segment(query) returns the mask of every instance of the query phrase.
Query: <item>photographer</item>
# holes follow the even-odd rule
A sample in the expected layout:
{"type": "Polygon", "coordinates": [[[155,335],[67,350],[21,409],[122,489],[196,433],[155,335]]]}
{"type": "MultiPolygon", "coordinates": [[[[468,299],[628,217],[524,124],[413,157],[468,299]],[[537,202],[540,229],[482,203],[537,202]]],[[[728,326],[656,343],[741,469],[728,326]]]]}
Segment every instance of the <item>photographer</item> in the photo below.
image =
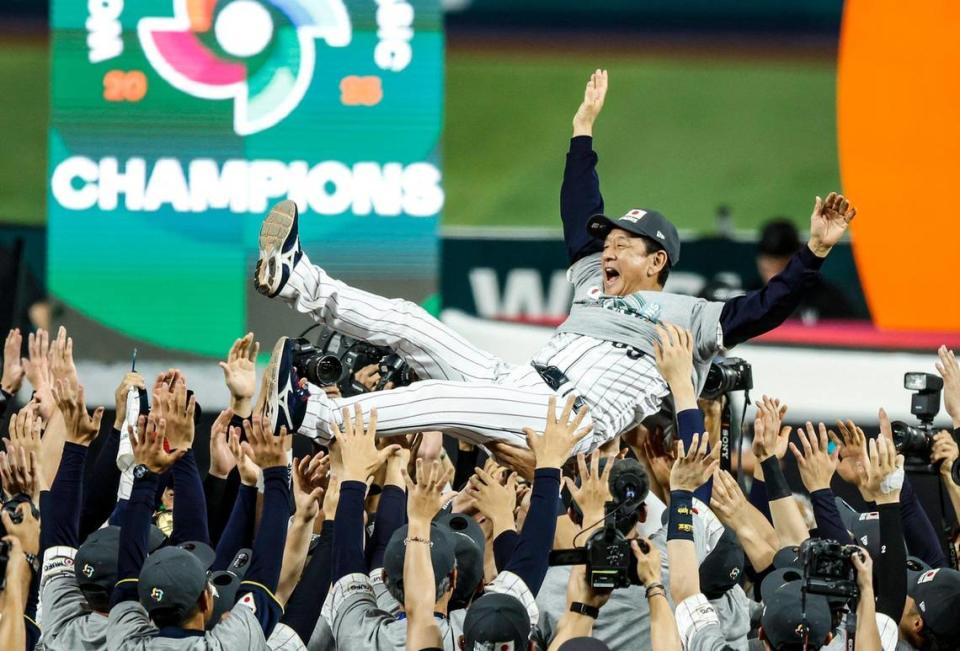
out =
{"type": "Polygon", "coordinates": [[[952,471],[960,453],[958,449],[957,438],[960,434],[960,366],[953,351],[948,350],[944,345],[938,349],[938,359],[936,367],[944,382],[943,394],[946,411],[951,418],[954,429],[953,434],[944,430],[935,435],[930,460],[932,464],[939,464],[939,472],[944,486],[948,494],[955,513],[960,519],[960,484],[956,483],[959,478],[952,475],[952,471]]]}

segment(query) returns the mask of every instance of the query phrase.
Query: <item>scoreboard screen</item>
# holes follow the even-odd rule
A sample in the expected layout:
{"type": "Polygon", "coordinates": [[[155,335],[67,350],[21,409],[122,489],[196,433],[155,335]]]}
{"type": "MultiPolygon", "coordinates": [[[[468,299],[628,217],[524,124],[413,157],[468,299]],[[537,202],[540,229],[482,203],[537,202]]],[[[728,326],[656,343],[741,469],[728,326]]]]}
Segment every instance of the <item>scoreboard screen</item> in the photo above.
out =
{"type": "Polygon", "coordinates": [[[418,301],[435,285],[438,258],[437,229],[444,200],[440,160],[443,96],[443,36],[440,0],[52,0],[52,78],[48,192],[49,290],[70,313],[138,342],[200,355],[221,355],[249,325],[250,282],[260,221],[273,203],[288,197],[299,204],[301,240],[307,253],[334,274],[387,285],[418,301]]]}

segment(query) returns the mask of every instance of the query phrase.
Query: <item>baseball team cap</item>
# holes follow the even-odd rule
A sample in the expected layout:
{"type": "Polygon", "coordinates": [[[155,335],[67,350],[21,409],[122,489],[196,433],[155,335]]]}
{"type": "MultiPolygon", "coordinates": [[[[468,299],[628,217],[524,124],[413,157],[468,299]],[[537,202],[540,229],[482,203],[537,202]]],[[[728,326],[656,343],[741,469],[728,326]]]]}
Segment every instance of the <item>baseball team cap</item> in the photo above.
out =
{"type": "MultiPolygon", "coordinates": [[[[106,526],[91,533],[77,551],[74,564],[74,569],[78,586],[83,590],[101,590],[108,594],[112,591],[117,579],[117,559],[119,547],[120,526],[106,526]]],[[[165,542],[165,536],[157,527],[151,526],[148,538],[148,552],[155,550],[165,542]]]]}
{"type": "Polygon", "coordinates": [[[906,563],[908,580],[908,585],[913,585],[921,574],[929,570],[933,569],[930,565],[918,557],[908,555],[906,563]]]}
{"type": "Polygon", "coordinates": [[[832,618],[827,599],[821,595],[807,594],[804,608],[801,581],[789,581],[771,592],[763,591],[764,606],[761,622],[764,634],[772,647],[778,651],[803,648],[804,634],[804,622],[808,629],[809,649],[818,649],[825,643],[826,637],[832,627],[832,618]]]}
{"type": "MultiPolygon", "coordinates": [[[[435,587],[439,588],[441,582],[456,566],[455,546],[449,534],[438,524],[432,522],[430,533],[430,552],[434,575],[435,587]]],[[[393,595],[403,591],[403,571],[406,549],[405,540],[408,534],[408,525],[404,525],[395,531],[388,542],[384,556],[384,566],[385,580],[393,595]]]]}
{"type": "Polygon", "coordinates": [[[434,519],[434,523],[445,530],[450,536],[454,546],[454,551],[458,570],[457,583],[450,601],[450,610],[466,608],[483,578],[485,537],[479,525],[473,518],[464,515],[441,511],[434,519]]]}
{"type": "Polygon", "coordinates": [[[531,630],[530,616],[521,601],[513,596],[501,593],[487,593],[478,599],[468,608],[463,624],[463,632],[466,651],[483,651],[490,649],[509,651],[523,651],[528,648],[528,642],[531,630]]]}
{"type": "Polygon", "coordinates": [[[908,593],[915,601],[924,624],[924,630],[928,630],[939,640],[944,641],[960,639],[960,576],[960,571],[946,568],[936,568],[917,574],[913,580],[908,582],[908,593]]]}
{"type": "Polygon", "coordinates": [[[803,564],[799,554],[799,546],[786,546],[777,551],[774,556],[773,563],[774,567],[778,569],[790,568],[803,569],[803,564]]]}
{"type": "Polygon", "coordinates": [[[138,592],[141,604],[151,614],[161,609],[168,610],[179,616],[184,616],[192,609],[208,584],[206,569],[196,555],[180,547],[165,547],[149,555],[145,561],[139,577],[138,592]]]}
{"type": "Polygon", "coordinates": [[[701,591],[709,601],[717,599],[738,584],[744,568],[744,552],[732,530],[726,527],[714,547],[704,559],[699,568],[701,591]]]}
{"type": "Polygon", "coordinates": [[[616,220],[601,214],[594,215],[588,220],[587,227],[588,234],[595,239],[604,240],[612,229],[617,228],[625,230],[635,235],[647,237],[663,246],[668,258],[669,266],[674,266],[679,262],[680,248],[680,239],[676,228],[667,218],[657,211],[640,209],[632,209],[616,220]]]}
{"type": "Polygon", "coordinates": [[[802,570],[791,566],[787,566],[773,570],[763,578],[758,595],[761,599],[769,594],[774,594],[779,588],[787,583],[802,580],[802,570]]]}

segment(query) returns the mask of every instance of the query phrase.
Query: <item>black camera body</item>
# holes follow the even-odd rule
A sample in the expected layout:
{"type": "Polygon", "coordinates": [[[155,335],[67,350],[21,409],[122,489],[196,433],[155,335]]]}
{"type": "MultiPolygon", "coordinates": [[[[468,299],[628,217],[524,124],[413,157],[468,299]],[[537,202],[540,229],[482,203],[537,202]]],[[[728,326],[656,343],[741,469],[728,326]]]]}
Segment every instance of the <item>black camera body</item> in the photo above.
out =
{"type": "MultiPolygon", "coordinates": [[[[911,413],[919,419],[919,425],[912,425],[899,420],[891,422],[893,441],[898,453],[903,454],[905,458],[904,469],[909,472],[918,472],[937,474],[938,470],[930,461],[935,432],[933,421],[939,412],[943,380],[937,375],[921,372],[909,372],[904,375],[904,388],[914,392],[911,396],[911,413]]],[[[951,474],[955,482],[960,484],[960,460],[956,460],[951,470],[951,474]]]]}
{"type": "Polygon", "coordinates": [[[711,363],[700,397],[709,400],[714,400],[727,393],[734,391],[750,391],[753,387],[752,366],[742,358],[730,357],[715,360],[711,363]]]}
{"type": "Polygon", "coordinates": [[[380,368],[381,378],[375,390],[380,390],[390,381],[395,387],[408,385],[418,379],[415,373],[401,358],[388,348],[374,345],[330,330],[325,332],[314,344],[302,336],[294,340],[293,364],[300,376],[317,386],[337,386],[345,398],[365,392],[369,389],[353,379],[356,371],[371,364],[377,364],[380,368]]]}
{"type": "Polygon", "coordinates": [[[852,556],[861,552],[855,545],[843,545],[831,540],[809,539],[800,546],[799,555],[803,563],[803,573],[804,589],[806,593],[824,595],[832,601],[845,603],[856,602],[860,595],[857,580],[857,571],[852,562],[852,556]]]}
{"type": "MultiPolygon", "coordinates": [[[[606,503],[603,527],[588,538],[585,547],[551,551],[549,558],[549,565],[586,565],[587,580],[594,589],[609,590],[641,584],[627,534],[632,530],[636,523],[637,514],[649,493],[649,482],[643,466],[634,459],[616,459],[610,471],[609,482],[612,500],[606,503]]],[[[584,514],[565,488],[562,496],[565,504],[581,518],[584,514]]],[[[644,540],[637,541],[645,553],[649,551],[644,540]]],[[[609,459],[602,459],[600,469],[602,471],[609,459]]],[[[585,527],[593,526],[593,522],[583,522],[585,527]]]]}
{"type": "MultiPolygon", "coordinates": [[[[588,539],[585,547],[581,548],[550,551],[549,563],[552,566],[567,565],[586,565],[587,580],[593,589],[605,591],[643,584],[636,571],[636,567],[629,540],[616,527],[615,513],[620,507],[613,501],[605,503],[606,515],[603,528],[592,534],[588,539]]],[[[638,542],[645,553],[649,551],[646,541],[640,540],[638,542]]]]}
{"type": "Polygon", "coordinates": [[[379,365],[379,370],[380,378],[374,390],[382,390],[387,384],[392,382],[394,387],[405,386],[410,384],[418,379],[417,375],[401,357],[395,353],[391,353],[380,360],[379,365]]]}

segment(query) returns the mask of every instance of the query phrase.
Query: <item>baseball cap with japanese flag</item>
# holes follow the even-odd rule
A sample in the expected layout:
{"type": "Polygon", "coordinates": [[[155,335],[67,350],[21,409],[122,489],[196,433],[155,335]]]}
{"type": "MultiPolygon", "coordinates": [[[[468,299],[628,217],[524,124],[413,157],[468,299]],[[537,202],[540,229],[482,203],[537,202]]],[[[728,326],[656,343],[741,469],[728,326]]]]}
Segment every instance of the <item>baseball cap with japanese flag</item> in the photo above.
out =
{"type": "Polygon", "coordinates": [[[914,600],[924,624],[924,634],[930,634],[938,640],[955,642],[960,640],[960,590],[960,571],[947,568],[934,568],[914,575],[908,583],[908,593],[914,600]]]}
{"type": "Polygon", "coordinates": [[[680,248],[680,239],[676,227],[663,215],[657,211],[635,208],[630,210],[616,220],[601,214],[594,215],[588,220],[587,227],[588,234],[595,239],[604,240],[612,229],[622,229],[634,235],[646,237],[661,245],[666,252],[671,268],[679,262],[680,248]]]}

